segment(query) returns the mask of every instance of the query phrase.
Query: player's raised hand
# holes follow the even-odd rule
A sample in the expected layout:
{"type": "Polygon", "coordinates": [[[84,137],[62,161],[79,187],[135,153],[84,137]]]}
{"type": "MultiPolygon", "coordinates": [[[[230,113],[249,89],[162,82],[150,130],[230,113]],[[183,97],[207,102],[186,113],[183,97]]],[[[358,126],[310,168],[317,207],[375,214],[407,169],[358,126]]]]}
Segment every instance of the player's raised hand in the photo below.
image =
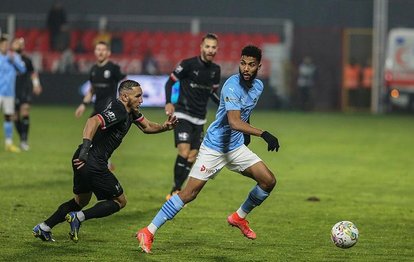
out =
{"type": "Polygon", "coordinates": [[[278,152],[280,146],[277,138],[268,132],[266,131],[264,131],[261,136],[267,143],[268,145],[268,151],[274,151],[278,152]]]}
{"type": "Polygon", "coordinates": [[[86,108],[86,107],[83,103],[79,105],[75,112],[75,117],[78,118],[82,116],[86,108]]]}

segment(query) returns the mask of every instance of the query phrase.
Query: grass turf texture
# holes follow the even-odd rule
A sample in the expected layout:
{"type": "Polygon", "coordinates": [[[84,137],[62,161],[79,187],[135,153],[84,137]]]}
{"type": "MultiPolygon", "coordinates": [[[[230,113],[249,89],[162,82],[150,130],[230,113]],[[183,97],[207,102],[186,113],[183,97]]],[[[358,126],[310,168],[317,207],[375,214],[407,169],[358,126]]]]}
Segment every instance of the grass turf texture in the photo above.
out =
{"type": "MultiPolygon", "coordinates": [[[[69,225],[65,222],[53,228],[55,243],[42,242],[31,235],[32,227],[47,218],[61,203],[72,198],[72,174],[70,162],[74,150],[81,141],[83,128],[87,115],[81,119],[73,118],[74,108],[35,106],[32,111],[30,141],[31,151],[13,155],[0,150],[0,222],[1,260],[10,261],[388,261],[413,261],[414,257],[414,188],[414,122],[412,116],[374,116],[367,114],[309,113],[257,111],[252,118],[252,124],[274,133],[280,139],[281,147],[279,153],[267,152],[265,142],[259,138],[253,138],[250,146],[277,175],[278,184],[269,198],[249,215],[250,224],[259,237],[254,241],[244,238],[238,230],[227,225],[226,217],[238,208],[254,185],[253,181],[224,169],[215,180],[209,182],[196,200],[185,207],[173,221],[169,221],[157,234],[151,255],[139,252],[137,242],[133,236],[137,229],[147,225],[163,203],[172,183],[172,169],[176,154],[171,133],[147,136],[133,127],[111,159],[116,166],[115,173],[123,186],[129,202],[119,213],[106,218],[86,221],[81,227],[79,244],[72,243],[68,237],[69,225]],[[335,247],[330,239],[330,228],[340,220],[351,220],[360,230],[360,241],[352,248],[346,250],[335,247]],[[319,197],[319,202],[306,201],[311,196],[319,197]]],[[[164,120],[163,109],[142,109],[146,117],[159,122],[164,120]]],[[[210,122],[215,112],[209,112],[210,122]]],[[[93,197],[90,206],[96,202],[93,197]]]]}

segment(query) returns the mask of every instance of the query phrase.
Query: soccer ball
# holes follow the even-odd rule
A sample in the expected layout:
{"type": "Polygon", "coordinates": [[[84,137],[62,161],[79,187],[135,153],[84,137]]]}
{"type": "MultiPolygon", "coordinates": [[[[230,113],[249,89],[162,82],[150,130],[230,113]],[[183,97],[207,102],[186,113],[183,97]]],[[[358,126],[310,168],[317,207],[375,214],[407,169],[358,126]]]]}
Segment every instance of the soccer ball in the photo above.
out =
{"type": "Polygon", "coordinates": [[[357,243],[359,235],[359,232],[357,228],[352,222],[348,221],[340,221],[333,226],[331,232],[331,239],[336,246],[342,248],[349,248],[353,246],[357,243]]]}

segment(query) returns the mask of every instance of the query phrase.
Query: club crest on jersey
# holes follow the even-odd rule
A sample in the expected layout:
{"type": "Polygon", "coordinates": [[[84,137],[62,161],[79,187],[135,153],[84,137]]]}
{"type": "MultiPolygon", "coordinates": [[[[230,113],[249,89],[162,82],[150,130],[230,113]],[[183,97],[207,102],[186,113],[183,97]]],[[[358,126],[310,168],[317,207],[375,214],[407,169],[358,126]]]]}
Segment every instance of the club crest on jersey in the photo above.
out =
{"type": "Polygon", "coordinates": [[[111,77],[111,73],[110,70],[105,70],[104,73],[104,78],[110,78],[111,77]]]}

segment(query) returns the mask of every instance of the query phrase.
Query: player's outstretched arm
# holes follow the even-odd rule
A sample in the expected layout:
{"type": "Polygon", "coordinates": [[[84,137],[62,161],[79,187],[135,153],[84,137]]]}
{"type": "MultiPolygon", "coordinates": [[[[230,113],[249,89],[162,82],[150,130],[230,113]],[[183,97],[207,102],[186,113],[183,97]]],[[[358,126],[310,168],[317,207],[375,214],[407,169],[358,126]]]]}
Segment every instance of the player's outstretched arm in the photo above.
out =
{"type": "Polygon", "coordinates": [[[137,126],[145,133],[148,134],[153,134],[167,131],[171,130],[175,127],[178,122],[177,117],[173,116],[170,114],[167,119],[163,124],[156,123],[149,120],[144,117],[139,121],[136,121],[137,126]]]}
{"type": "Polygon", "coordinates": [[[227,112],[227,115],[230,127],[234,130],[240,131],[241,132],[245,134],[248,134],[262,137],[268,145],[268,151],[278,151],[278,150],[280,146],[277,138],[271,134],[267,131],[264,131],[253,126],[241,120],[241,118],[240,111],[236,110],[231,110],[227,112]]]}
{"type": "Polygon", "coordinates": [[[92,100],[92,96],[93,98],[94,91],[91,85],[90,88],[87,93],[84,97],[81,104],[78,106],[75,112],[75,117],[78,118],[82,116],[86,108],[86,104],[87,106],[92,100]]]}

